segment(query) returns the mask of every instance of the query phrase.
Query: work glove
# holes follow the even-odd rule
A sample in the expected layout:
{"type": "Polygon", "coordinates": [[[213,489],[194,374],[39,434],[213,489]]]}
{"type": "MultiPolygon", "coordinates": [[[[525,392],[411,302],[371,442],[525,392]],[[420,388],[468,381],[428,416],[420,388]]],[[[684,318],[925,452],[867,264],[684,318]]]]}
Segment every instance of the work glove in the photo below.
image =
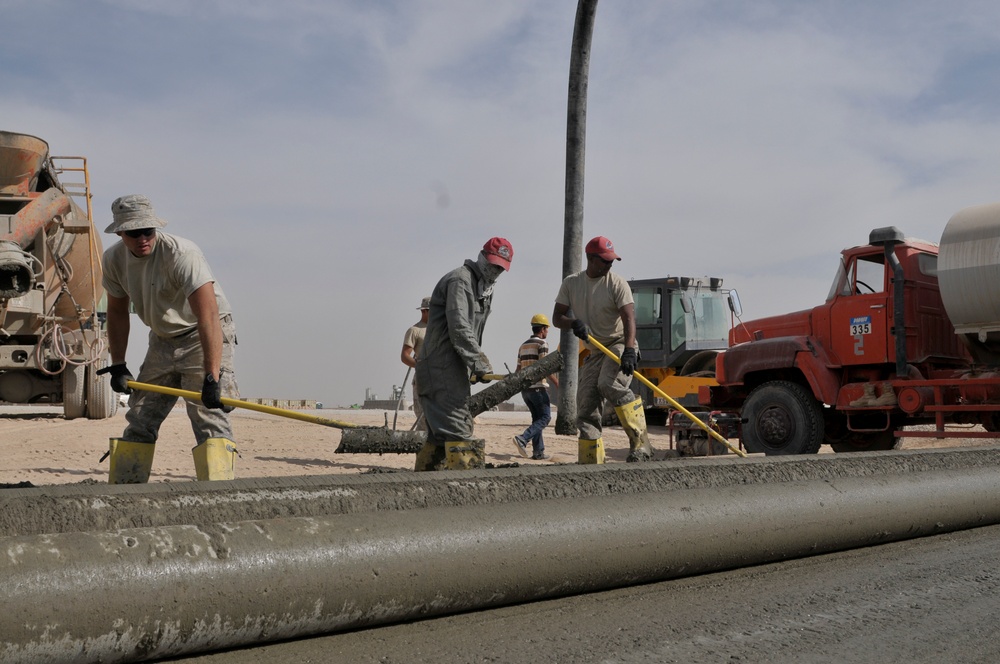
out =
{"type": "Polygon", "coordinates": [[[485,353],[481,352],[475,364],[472,374],[472,383],[489,383],[492,379],[484,378],[488,374],[493,374],[493,370],[492,365],[485,353]]]}
{"type": "Polygon", "coordinates": [[[621,354],[620,363],[621,372],[628,376],[632,375],[639,361],[639,354],[636,348],[626,347],[621,354]]]}
{"type": "Polygon", "coordinates": [[[201,399],[204,406],[210,409],[220,409],[226,412],[231,412],[233,407],[224,405],[221,400],[221,386],[211,373],[208,373],[205,378],[202,389],[201,399]]]}
{"type": "Polygon", "coordinates": [[[113,364],[96,371],[96,375],[111,374],[110,381],[111,388],[117,393],[131,394],[132,390],[128,387],[127,382],[134,379],[125,362],[117,364],[113,364]]]}
{"type": "Polygon", "coordinates": [[[572,323],[572,330],[575,336],[582,340],[587,341],[589,336],[589,331],[585,323],[579,319],[574,319],[572,323]]]}

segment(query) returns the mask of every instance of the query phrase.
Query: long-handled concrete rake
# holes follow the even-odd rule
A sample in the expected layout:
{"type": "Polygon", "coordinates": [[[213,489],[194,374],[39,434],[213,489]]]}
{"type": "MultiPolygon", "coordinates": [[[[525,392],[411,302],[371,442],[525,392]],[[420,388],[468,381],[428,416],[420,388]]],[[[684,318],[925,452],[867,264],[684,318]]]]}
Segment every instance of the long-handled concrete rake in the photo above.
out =
{"type": "MultiPolygon", "coordinates": [[[[394,431],[385,426],[379,427],[352,423],[313,415],[299,411],[285,409],[224,397],[220,400],[227,406],[256,411],[340,429],[345,432],[351,431],[368,441],[371,451],[377,453],[380,446],[388,448],[392,451],[401,446],[418,449],[426,439],[424,432],[416,431],[394,431]]],[[[128,386],[133,389],[159,393],[196,401],[201,401],[201,393],[134,381],[128,381],[128,386]]]]}

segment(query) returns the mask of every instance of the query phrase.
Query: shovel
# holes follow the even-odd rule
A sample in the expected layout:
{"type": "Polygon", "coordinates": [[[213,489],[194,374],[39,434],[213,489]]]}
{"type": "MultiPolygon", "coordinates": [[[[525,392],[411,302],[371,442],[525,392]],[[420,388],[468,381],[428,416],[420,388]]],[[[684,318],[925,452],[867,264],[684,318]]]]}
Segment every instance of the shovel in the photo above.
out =
{"type": "MultiPolygon", "coordinates": [[[[221,402],[227,406],[246,409],[345,430],[357,431],[366,438],[373,453],[377,453],[380,441],[383,446],[395,449],[402,444],[414,444],[418,449],[425,439],[424,432],[398,432],[389,430],[387,426],[380,427],[351,423],[308,414],[302,412],[263,405],[225,397],[221,397],[221,402]]],[[[201,402],[201,394],[197,392],[167,387],[130,380],[127,384],[129,388],[158,393],[187,399],[201,402]]]]}

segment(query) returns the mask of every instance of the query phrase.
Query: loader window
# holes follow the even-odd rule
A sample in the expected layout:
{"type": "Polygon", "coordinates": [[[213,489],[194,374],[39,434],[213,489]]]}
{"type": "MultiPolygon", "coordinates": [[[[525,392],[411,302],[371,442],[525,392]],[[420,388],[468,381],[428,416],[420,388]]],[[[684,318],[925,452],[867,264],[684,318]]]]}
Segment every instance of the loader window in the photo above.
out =
{"type": "Polygon", "coordinates": [[[681,293],[672,293],[672,311],[678,312],[671,328],[671,351],[675,351],[685,344],[688,350],[714,349],[725,347],[728,339],[731,319],[729,315],[728,294],[720,291],[699,290],[687,293],[694,308],[688,314],[681,306],[681,293]]]}
{"type": "Polygon", "coordinates": [[[660,288],[634,288],[633,292],[634,306],[636,318],[636,331],[639,350],[662,350],[663,346],[662,313],[662,292],[660,288]]]}

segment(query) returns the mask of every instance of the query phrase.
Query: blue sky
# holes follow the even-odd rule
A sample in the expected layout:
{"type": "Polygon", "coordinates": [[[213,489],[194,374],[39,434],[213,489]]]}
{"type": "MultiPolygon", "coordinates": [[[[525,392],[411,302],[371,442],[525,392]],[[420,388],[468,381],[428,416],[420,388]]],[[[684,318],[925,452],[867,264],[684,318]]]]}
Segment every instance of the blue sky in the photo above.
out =
{"type": "MultiPolygon", "coordinates": [[[[235,0],[0,0],[5,35],[0,42],[0,129],[34,134],[48,141],[53,153],[88,157],[98,228],[110,222],[110,201],[129,192],[149,195],[170,231],[200,244],[235,309],[238,329],[237,374],[243,395],[313,399],[342,406],[362,401],[368,387],[385,399],[406,373],[398,358],[403,333],[418,317],[415,308],[443,274],[472,256],[493,234],[509,238],[515,249],[513,268],[499,282],[483,345],[498,370],[513,363],[533,313],[550,313],[561,274],[567,76],[576,0],[439,1],[235,0]]],[[[1000,199],[1000,29],[1000,5],[988,2],[838,2],[605,0],[597,6],[589,94],[584,237],[610,236],[624,260],[614,268],[628,278],[711,274],[740,291],[747,319],[806,308],[825,298],[840,248],[865,242],[871,228],[890,225],[934,242],[957,209],[1000,199]]],[[[133,335],[128,360],[136,369],[144,351],[144,335],[133,335]]]]}

